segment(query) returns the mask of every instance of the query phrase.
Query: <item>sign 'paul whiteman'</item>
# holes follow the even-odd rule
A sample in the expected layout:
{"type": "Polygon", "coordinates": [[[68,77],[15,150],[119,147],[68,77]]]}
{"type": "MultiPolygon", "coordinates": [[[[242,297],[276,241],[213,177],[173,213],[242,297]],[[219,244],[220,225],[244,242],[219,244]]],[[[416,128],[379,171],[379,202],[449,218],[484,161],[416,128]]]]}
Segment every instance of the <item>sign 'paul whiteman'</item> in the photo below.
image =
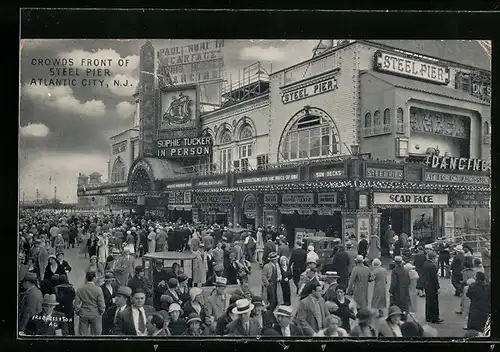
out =
{"type": "Polygon", "coordinates": [[[193,157],[211,155],[213,142],[210,137],[195,137],[193,138],[187,138],[165,139],[157,140],[157,157],[162,158],[189,157],[193,157]]]}

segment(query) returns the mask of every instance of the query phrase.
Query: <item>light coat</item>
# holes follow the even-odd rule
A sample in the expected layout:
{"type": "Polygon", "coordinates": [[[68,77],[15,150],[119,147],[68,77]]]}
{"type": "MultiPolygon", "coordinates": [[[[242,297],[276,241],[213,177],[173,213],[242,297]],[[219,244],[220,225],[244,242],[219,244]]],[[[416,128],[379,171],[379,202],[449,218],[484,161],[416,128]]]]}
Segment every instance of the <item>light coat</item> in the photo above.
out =
{"type": "Polygon", "coordinates": [[[314,304],[312,301],[314,298],[310,295],[300,301],[298,306],[297,311],[295,316],[296,324],[301,327],[305,335],[309,336],[313,336],[322,329],[325,328],[326,319],[330,314],[326,306],[326,304],[323,298],[319,298],[318,301],[319,306],[322,317],[322,323],[320,327],[319,320],[315,313],[314,304]]]}
{"type": "Polygon", "coordinates": [[[117,282],[121,285],[126,286],[130,277],[131,277],[134,272],[135,259],[131,254],[128,259],[124,256],[119,257],[116,262],[115,268],[113,270],[117,282]]]}
{"type": "Polygon", "coordinates": [[[105,303],[103,292],[101,288],[93,283],[87,282],[82,287],[77,290],[74,304],[75,308],[75,311],[77,311],[79,316],[87,318],[95,318],[103,314],[106,308],[105,303]]]}
{"type": "Polygon", "coordinates": [[[216,321],[223,316],[226,312],[227,308],[229,305],[229,295],[226,294],[224,298],[221,295],[215,294],[208,298],[205,308],[207,316],[213,316],[216,321]]]}
{"type": "Polygon", "coordinates": [[[359,263],[353,268],[349,282],[347,293],[353,293],[353,298],[359,308],[368,308],[368,286],[370,278],[370,269],[363,264],[364,263],[359,263]]]}
{"type": "Polygon", "coordinates": [[[245,331],[245,330],[240,319],[233,321],[226,326],[227,334],[225,335],[234,336],[256,336],[260,335],[262,330],[257,322],[254,318],[250,318],[249,323],[249,331],[245,331]]]}
{"type": "Polygon", "coordinates": [[[367,256],[370,261],[371,261],[377,258],[380,258],[381,254],[381,249],[379,236],[373,235],[370,238],[367,256]]]}
{"type": "Polygon", "coordinates": [[[43,297],[41,291],[35,286],[26,292],[25,292],[21,300],[19,310],[19,331],[25,331],[26,327],[32,316],[41,312],[42,308],[43,297]]]}
{"type": "Polygon", "coordinates": [[[383,309],[387,308],[387,270],[381,266],[374,268],[372,274],[374,281],[373,294],[372,299],[372,303],[371,307],[375,309],[383,309]]]}

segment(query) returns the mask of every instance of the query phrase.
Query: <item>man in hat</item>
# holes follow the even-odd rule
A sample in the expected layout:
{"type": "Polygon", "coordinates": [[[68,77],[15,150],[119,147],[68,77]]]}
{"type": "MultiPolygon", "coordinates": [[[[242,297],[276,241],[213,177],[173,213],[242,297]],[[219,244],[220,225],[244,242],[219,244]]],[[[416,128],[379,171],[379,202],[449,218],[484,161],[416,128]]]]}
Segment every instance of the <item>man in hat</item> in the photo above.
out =
{"type": "Polygon", "coordinates": [[[450,266],[450,269],[452,273],[451,278],[451,282],[455,290],[455,296],[460,297],[463,291],[462,278],[462,272],[465,267],[465,260],[464,251],[462,245],[455,246],[456,255],[454,257],[450,266]]]}
{"type": "Polygon", "coordinates": [[[227,283],[227,279],[222,277],[216,279],[215,286],[216,286],[215,293],[210,296],[207,301],[205,308],[205,314],[208,316],[213,316],[217,320],[224,315],[229,305],[229,295],[226,294],[225,291],[227,283]]]}
{"type": "Polygon", "coordinates": [[[348,275],[349,277],[351,273],[353,268],[355,265],[355,260],[358,254],[356,248],[354,248],[353,244],[351,241],[347,241],[345,245],[346,251],[347,255],[348,253],[349,259],[348,275]]]}
{"type": "Polygon", "coordinates": [[[177,278],[178,280],[178,288],[177,290],[179,294],[179,298],[185,303],[189,300],[189,295],[188,276],[184,273],[180,273],[177,278]]]}
{"type": "Polygon", "coordinates": [[[252,291],[250,289],[248,276],[245,275],[240,278],[240,287],[233,292],[233,295],[236,295],[242,298],[244,298],[251,299],[253,295],[252,291]]]}
{"type": "Polygon", "coordinates": [[[122,257],[118,258],[113,270],[116,279],[119,285],[127,285],[129,279],[134,271],[135,262],[135,258],[130,254],[129,248],[124,248],[122,257]]]}
{"type": "Polygon", "coordinates": [[[139,287],[132,295],[131,306],[126,308],[117,315],[115,320],[114,333],[118,335],[124,335],[147,336],[146,324],[148,315],[156,312],[152,306],[145,305],[146,297],[146,293],[139,287]]]}
{"type": "Polygon", "coordinates": [[[101,288],[95,284],[96,280],[96,272],[90,271],[86,273],[86,281],[84,285],[77,290],[74,304],[75,308],[75,312],[79,317],[79,336],[94,335],[101,335],[102,331],[102,315],[105,311],[106,308],[103,293],[101,288]]]}
{"type": "Polygon", "coordinates": [[[263,258],[262,258],[264,265],[268,263],[269,261],[269,254],[275,252],[276,248],[276,246],[271,235],[267,235],[266,238],[266,242],[264,245],[263,258]]]}
{"type": "Polygon", "coordinates": [[[154,261],[153,280],[153,299],[154,297],[153,305],[158,311],[160,307],[160,298],[162,294],[166,291],[167,287],[167,283],[169,279],[169,275],[163,268],[163,259],[157,259],[154,261]]]}
{"type": "Polygon", "coordinates": [[[275,323],[269,328],[265,328],[263,331],[263,335],[268,336],[283,336],[287,337],[298,336],[303,336],[304,334],[302,328],[293,323],[292,322],[292,317],[293,309],[291,306],[279,305],[274,311],[275,323]]]}
{"type": "Polygon", "coordinates": [[[260,328],[271,328],[275,321],[272,311],[268,310],[268,304],[266,304],[260,296],[251,296],[251,303],[255,306],[251,313],[251,317],[253,317],[258,323],[260,328]]]}
{"type": "Polygon", "coordinates": [[[358,255],[362,255],[364,259],[366,257],[368,249],[368,241],[366,240],[366,236],[365,234],[361,234],[361,240],[359,241],[358,248],[358,255]]]}
{"type": "Polygon", "coordinates": [[[339,275],[334,271],[327,271],[325,274],[325,281],[323,285],[322,294],[322,296],[326,302],[330,301],[334,301],[332,300],[337,297],[336,291],[339,284],[338,279],[339,279],[339,275]]]}
{"type": "Polygon", "coordinates": [[[300,276],[298,288],[298,294],[300,295],[306,284],[312,280],[316,278],[319,283],[319,274],[316,268],[317,266],[317,262],[313,260],[307,262],[307,267],[306,269],[300,276]]]}
{"type": "Polygon", "coordinates": [[[103,292],[105,303],[106,308],[109,308],[113,302],[114,297],[116,296],[116,292],[117,286],[115,280],[114,274],[111,272],[107,272],[105,275],[104,280],[104,284],[100,286],[103,292]]]}
{"type": "Polygon", "coordinates": [[[107,264],[106,265],[105,270],[110,271],[114,273],[117,266],[118,261],[120,257],[121,251],[117,248],[113,248],[111,251],[111,253],[107,260],[107,264]]]}
{"type": "Polygon", "coordinates": [[[228,324],[226,328],[227,330],[227,335],[232,336],[256,336],[260,335],[262,330],[259,325],[257,321],[253,318],[250,315],[254,307],[250,300],[246,299],[241,299],[236,301],[235,307],[233,308],[232,313],[237,316],[237,319],[228,324]]]}
{"type": "Polygon", "coordinates": [[[167,251],[167,233],[162,226],[159,226],[156,230],[156,251],[159,252],[163,252],[167,251]]]}
{"type": "Polygon", "coordinates": [[[228,284],[233,285],[238,283],[239,276],[240,270],[240,265],[236,259],[236,254],[232,251],[229,255],[229,261],[225,270],[225,276],[228,280],[228,284]]]}
{"type": "Polygon", "coordinates": [[[296,241],[296,247],[292,250],[290,260],[290,265],[293,277],[293,281],[296,287],[297,295],[299,292],[299,286],[300,276],[306,269],[307,253],[303,246],[302,241],[296,241]]]}
{"type": "Polygon", "coordinates": [[[403,264],[403,260],[401,256],[397,256],[394,258],[395,266],[391,274],[391,283],[389,293],[391,296],[391,300],[390,304],[397,306],[404,312],[409,312],[410,295],[409,291],[410,281],[410,277],[408,271],[404,268],[403,264]]]}
{"type": "Polygon", "coordinates": [[[102,319],[103,331],[102,335],[114,335],[113,330],[116,316],[128,306],[130,305],[130,301],[132,293],[132,291],[129,287],[121,286],[117,288],[115,296],[112,304],[108,307],[103,315],[102,319]]]}
{"type": "Polygon", "coordinates": [[[145,276],[145,268],[141,265],[135,266],[135,275],[128,282],[127,286],[131,288],[133,293],[140,287],[146,294],[146,304],[151,305],[151,301],[152,295],[151,288],[149,280],[145,276]]]}
{"type": "Polygon", "coordinates": [[[425,290],[426,302],[425,311],[426,321],[437,324],[444,322],[439,317],[440,314],[439,309],[439,300],[438,296],[440,287],[437,272],[436,258],[437,256],[435,252],[432,251],[427,254],[427,260],[424,264],[423,271],[424,280],[425,284],[425,290]]]}
{"type": "Polygon", "coordinates": [[[207,283],[206,281],[205,286],[214,286],[217,279],[218,278],[224,278],[224,267],[222,263],[220,263],[214,266],[214,274],[213,276],[208,278],[207,283]]]}
{"type": "Polygon", "coordinates": [[[23,333],[26,329],[29,319],[34,315],[38,313],[42,310],[42,305],[43,297],[41,292],[37,286],[37,277],[36,273],[27,272],[23,279],[23,287],[25,291],[22,296],[20,303],[19,312],[19,331],[23,333]]]}
{"type": "Polygon", "coordinates": [[[332,266],[334,271],[338,272],[339,278],[339,283],[346,285],[348,284],[349,276],[349,268],[351,264],[349,254],[345,250],[343,244],[338,244],[337,248],[338,248],[337,252],[334,256],[332,266]]]}
{"type": "Polygon", "coordinates": [[[423,277],[423,270],[424,264],[427,260],[426,255],[422,246],[418,246],[417,248],[417,252],[414,256],[414,260],[413,260],[415,268],[419,276],[417,280],[417,284],[416,288],[417,290],[417,294],[420,298],[425,296],[424,291],[424,287],[425,283],[423,277]]]}
{"type": "Polygon", "coordinates": [[[264,265],[262,272],[262,288],[268,303],[269,303],[269,309],[274,310],[278,304],[277,288],[282,279],[282,276],[280,268],[278,264],[278,256],[276,252],[271,252],[268,257],[269,262],[264,265]]]}
{"type": "Polygon", "coordinates": [[[370,277],[370,269],[363,264],[364,258],[361,254],[356,257],[356,265],[353,270],[350,277],[347,291],[349,295],[353,295],[353,298],[357,305],[358,309],[367,308],[368,306],[368,288],[370,277]]]}
{"type": "Polygon", "coordinates": [[[322,292],[321,284],[315,280],[314,280],[304,288],[304,294],[307,295],[304,299],[300,300],[295,317],[297,325],[301,327],[305,335],[310,336],[314,336],[314,334],[325,327],[326,319],[330,314],[325,301],[321,296],[322,292]]]}
{"type": "Polygon", "coordinates": [[[290,257],[290,250],[287,242],[285,238],[286,237],[280,237],[278,241],[278,255],[279,257],[284,256],[288,258],[290,257]]]}
{"type": "Polygon", "coordinates": [[[61,313],[53,310],[59,303],[57,302],[56,295],[52,294],[46,294],[43,298],[41,312],[32,316],[29,321],[26,328],[26,333],[29,335],[58,336],[68,335],[68,330],[67,325],[68,319],[61,313]]]}

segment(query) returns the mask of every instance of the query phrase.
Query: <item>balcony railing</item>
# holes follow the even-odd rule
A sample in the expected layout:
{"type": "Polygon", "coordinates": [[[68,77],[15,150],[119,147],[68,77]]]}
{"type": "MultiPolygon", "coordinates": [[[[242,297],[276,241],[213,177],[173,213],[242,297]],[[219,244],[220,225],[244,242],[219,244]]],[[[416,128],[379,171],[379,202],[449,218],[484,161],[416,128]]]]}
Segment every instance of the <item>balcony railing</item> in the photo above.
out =
{"type": "Polygon", "coordinates": [[[363,127],[362,130],[362,136],[364,137],[368,137],[380,135],[389,134],[392,132],[392,127],[389,123],[384,125],[378,125],[367,127],[363,127]]]}

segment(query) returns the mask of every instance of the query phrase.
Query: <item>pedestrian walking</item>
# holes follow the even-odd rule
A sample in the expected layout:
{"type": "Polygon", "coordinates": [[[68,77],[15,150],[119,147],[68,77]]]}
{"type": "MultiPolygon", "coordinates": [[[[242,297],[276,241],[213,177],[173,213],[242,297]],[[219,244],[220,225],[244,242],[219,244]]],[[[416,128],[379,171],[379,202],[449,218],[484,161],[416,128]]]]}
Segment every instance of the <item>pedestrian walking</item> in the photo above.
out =
{"type": "Polygon", "coordinates": [[[356,258],[356,265],[353,270],[350,277],[347,292],[348,295],[352,295],[354,300],[357,305],[357,309],[362,309],[368,307],[368,287],[370,279],[371,273],[369,268],[364,265],[363,260],[364,260],[362,255],[358,255],[356,258]]]}
{"type": "Polygon", "coordinates": [[[410,295],[409,293],[410,279],[408,271],[403,267],[403,261],[401,256],[397,256],[394,258],[395,266],[391,275],[391,282],[389,292],[391,296],[390,304],[397,306],[404,312],[409,312],[410,295]]]}
{"type": "Polygon", "coordinates": [[[305,298],[300,301],[296,311],[295,320],[298,326],[300,326],[306,336],[313,336],[326,327],[327,319],[330,313],[323,298],[321,296],[322,290],[321,285],[316,280],[307,285],[304,289],[305,298]]]}
{"type": "Polygon", "coordinates": [[[471,330],[482,331],[484,330],[487,320],[491,313],[491,286],[487,281],[484,273],[480,272],[476,273],[475,282],[468,287],[467,297],[471,299],[467,323],[467,328],[471,330]]]}
{"type": "Polygon", "coordinates": [[[282,275],[278,263],[278,256],[275,252],[271,252],[268,257],[269,261],[268,263],[264,265],[262,272],[262,285],[263,297],[265,297],[266,301],[269,305],[269,310],[274,310],[278,304],[277,289],[278,283],[280,283],[282,279],[282,275]]]}
{"type": "Polygon", "coordinates": [[[373,267],[372,276],[374,281],[371,308],[379,310],[379,317],[383,315],[387,306],[387,270],[381,266],[381,261],[377,258],[375,258],[372,263],[373,267]]]}
{"type": "Polygon", "coordinates": [[[423,272],[424,279],[425,285],[425,296],[426,300],[425,311],[425,317],[427,322],[438,324],[444,321],[440,319],[439,302],[439,292],[440,288],[439,281],[437,276],[436,253],[432,251],[427,253],[427,260],[424,265],[423,272]]]}
{"type": "Polygon", "coordinates": [[[102,331],[102,315],[105,311],[106,308],[102,289],[96,285],[96,272],[92,271],[86,272],[85,283],[82,287],[77,290],[74,305],[75,309],[75,313],[79,318],[79,336],[94,335],[101,335],[102,331]]]}
{"type": "Polygon", "coordinates": [[[370,240],[369,242],[367,256],[370,262],[371,263],[374,259],[379,258],[380,258],[381,254],[381,246],[379,237],[375,234],[370,235],[370,240]]]}
{"type": "Polygon", "coordinates": [[[292,273],[293,281],[296,287],[296,293],[299,294],[299,288],[300,275],[305,271],[306,267],[307,258],[307,254],[306,250],[302,246],[302,242],[297,240],[296,246],[291,253],[290,261],[290,265],[292,273]]]}
{"type": "Polygon", "coordinates": [[[419,276],[418,272],[416,270],[415,266],[410,263],[406,263],[404,266],[405,269],[409,274],[410,279],[409,290],[410,299],[408,311],[412,313],[416,313],[418,310],[418,299],[417,301],[418,296],[417,283],[418,285],[419,276]]]}
{"type": "Polygon", "coordinates": [[[333,256],[332,269],[339,275],[338,284],[348,285],[349,277],[349,268],[351,265],[351,259],[349,255],[345,250],[344,246],[341,244],[339,244],[337,253],[333,256]]]}

